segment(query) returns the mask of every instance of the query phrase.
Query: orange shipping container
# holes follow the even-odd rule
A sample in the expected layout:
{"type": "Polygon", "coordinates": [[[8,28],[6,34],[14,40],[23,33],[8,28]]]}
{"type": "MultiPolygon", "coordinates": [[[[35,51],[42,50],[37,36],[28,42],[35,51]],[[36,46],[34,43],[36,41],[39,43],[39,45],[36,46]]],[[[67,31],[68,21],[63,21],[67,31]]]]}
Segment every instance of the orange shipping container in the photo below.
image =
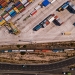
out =
{"type": "Polygon", "coordinates": [[[7,2],[4,2],[2,5],[1,3],[2,7],[6,7],[7,6],[7,2]]]}

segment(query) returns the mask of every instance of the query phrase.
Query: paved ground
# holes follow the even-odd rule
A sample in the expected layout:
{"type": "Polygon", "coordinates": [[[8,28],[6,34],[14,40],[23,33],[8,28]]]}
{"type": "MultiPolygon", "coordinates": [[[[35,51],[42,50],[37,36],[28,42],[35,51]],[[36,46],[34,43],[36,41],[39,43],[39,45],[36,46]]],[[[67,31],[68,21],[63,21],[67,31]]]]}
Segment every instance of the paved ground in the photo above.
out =
{"type": "MultiPolygon", "coordinates": [[[[19,18],[21,18],[17,21],[16,26],[21,30],[21,34],[20,34],[16,36],[8,33],[8,29],[7,31],[5,27],[3,27],[1,28],[0,33],[0,44],[9,44],[20,43],[20,44],[24,43],[39,42],[48,42],[63,41],[75,40],[74,37],[75,39],[74,31],[75,33],[75,26],[73,24],[75,21],[75,14],[69,12],[67,9],[61,12],[58,12],[55,10],[65,2],[68,0],[65,0],[61,1],[63,0],[58,0],[52,4],[51,4],[46,7],[39,9],[37,13],[36,14],[25,21],[22,20],[26,17],[26,16],[30,14],[30,12],[32,12],[36,6],[37,6],[40,1],[41,0],[35,0],[32,4],[28,6],[26,10],[22,13],[19,14],[14,18],[11,20],[14,22],[19,18]],[[51,14],[54,13],[59,16],[62,21],[66,23],[62,24],[64,25],[58,26],[53,23],[49,24],[47,27],[43,28],[39,29],[41,30],[35,31],[32,30],[34,26],[35,26],[40,22],[46,17],[50,14],[51,14]],[[61,35],[62,32],[70,32],[73,34],[69,35],[61,35]]],[[[72,2],[75,4],[75,1],[72,2]]]]}

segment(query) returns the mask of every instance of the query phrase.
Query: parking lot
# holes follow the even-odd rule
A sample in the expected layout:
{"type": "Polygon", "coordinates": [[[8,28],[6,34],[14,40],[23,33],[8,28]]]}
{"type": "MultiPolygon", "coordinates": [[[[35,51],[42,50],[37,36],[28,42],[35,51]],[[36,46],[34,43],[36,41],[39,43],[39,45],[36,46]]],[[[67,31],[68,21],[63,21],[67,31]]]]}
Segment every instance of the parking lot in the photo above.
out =
{"type": "MultiPolygon", "coordinates": [[[[0,38],[1,42],[0,40],[1,43],[0,44],[16,44],[20,43],[18,44],[29,43],[33,43],[37,42],[35,43],[44,42],[49,42],[64,41],[69,41],[73,40],[71,41],[75,40],[74,37],[75,39],[74,31],[75,33],[75,26],[73,25],[75,21],[75,14],[71,13],[66,9],[65,10],[60,12],[59,12],[55,10],[63,4],[63,3],[67,1],[68,0],[62,0],[64,1],[60,0],[56,0],[53,4],[50,4],[46,7],[40,8],[35,15],[32,16],[25,21],[22,20],[29,15],[34,9],[38,4],[40,1],[41,0],[36,0],[30,5],[29,5],[25,11],[19,14],[13,18],[12,17],[11,21],[16,23],[15,25],[20,29],[21,33],[18,35],[9,34],[8,30],[4,27],[1,27],[0,32],[0,36],[1,34],[0,38]],[[33,31],[33,28],[40,23],[43,19],[47,17],[48,15],[53,14],[53,13],[59,17],[64,23],[60,26],[58,26],[52,22],[53,23],[51,23],[47,26],[44,28],[42,28],[37,31],[33,31]],[[71,32],[71,35],[64,35],[60,34],[63,32],[71,32]]],[[[75,4],[75,1],[72,2],[75,4]]]]}

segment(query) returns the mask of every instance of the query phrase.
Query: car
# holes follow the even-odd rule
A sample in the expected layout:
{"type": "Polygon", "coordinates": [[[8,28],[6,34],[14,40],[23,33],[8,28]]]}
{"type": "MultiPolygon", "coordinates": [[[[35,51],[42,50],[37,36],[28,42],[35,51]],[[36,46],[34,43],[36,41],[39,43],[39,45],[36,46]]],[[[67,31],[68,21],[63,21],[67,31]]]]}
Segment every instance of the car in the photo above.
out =
{"type": "Polygon", "coordinates": [[[22,65],[22,67],[26,67],[26,65],[22,65]]]}
{"type": "Polygon", "coordinates": [[[75,67],[71,67],[70,70],[75,70],[75,67]]]}
{"type": "Polygon", "coordinates": [[[68,73],[66,72],[62,72],[62,74],[66,75],[68,73]]]}
{"type": "Polygon", "coordinates": [[[62,74],[67,75],[71,75],[71,73],[69,72],[62,72],[62,74]]]}

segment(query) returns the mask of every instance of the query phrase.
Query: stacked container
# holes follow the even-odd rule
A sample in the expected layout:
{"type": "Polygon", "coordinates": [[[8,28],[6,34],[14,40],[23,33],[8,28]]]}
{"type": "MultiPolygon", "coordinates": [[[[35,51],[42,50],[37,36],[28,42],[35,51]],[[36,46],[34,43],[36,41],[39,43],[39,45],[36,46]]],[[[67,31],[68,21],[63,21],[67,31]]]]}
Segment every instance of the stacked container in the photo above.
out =
{"type": "Polygon", "coordinates": [[[4,7],[3,8],[7,6],[8,5],[6,1],[4,0],[0,0],[0,6],[4,7]]]}
{"type": "Polygon", "coordinates": [[[12,9],[8,12],[11,17],[13,17],[17,14],[15,10],[12,9]]]}
{"type": "Polygon", "coordinates": [[[23,12],[25,9],[23,5],[20,1],[19,1],[15,3],[15,7],[20,11],[18,12],[23,12]]]}
{"type": "Polygon", "coordinates": [[[7,12],[4,12],[4,13],[0,15],[5,19],[9,14],[7,12]]]}
{"type": "Polygon", "coordinates": [[[21,0],[21,3],[24,5],[29,1],[27,0],[21,0]]]}
{"type": "Polygon", "coordinates": [[[6,21],[0,16],[0,25],[3,25],[6,21]]]}

